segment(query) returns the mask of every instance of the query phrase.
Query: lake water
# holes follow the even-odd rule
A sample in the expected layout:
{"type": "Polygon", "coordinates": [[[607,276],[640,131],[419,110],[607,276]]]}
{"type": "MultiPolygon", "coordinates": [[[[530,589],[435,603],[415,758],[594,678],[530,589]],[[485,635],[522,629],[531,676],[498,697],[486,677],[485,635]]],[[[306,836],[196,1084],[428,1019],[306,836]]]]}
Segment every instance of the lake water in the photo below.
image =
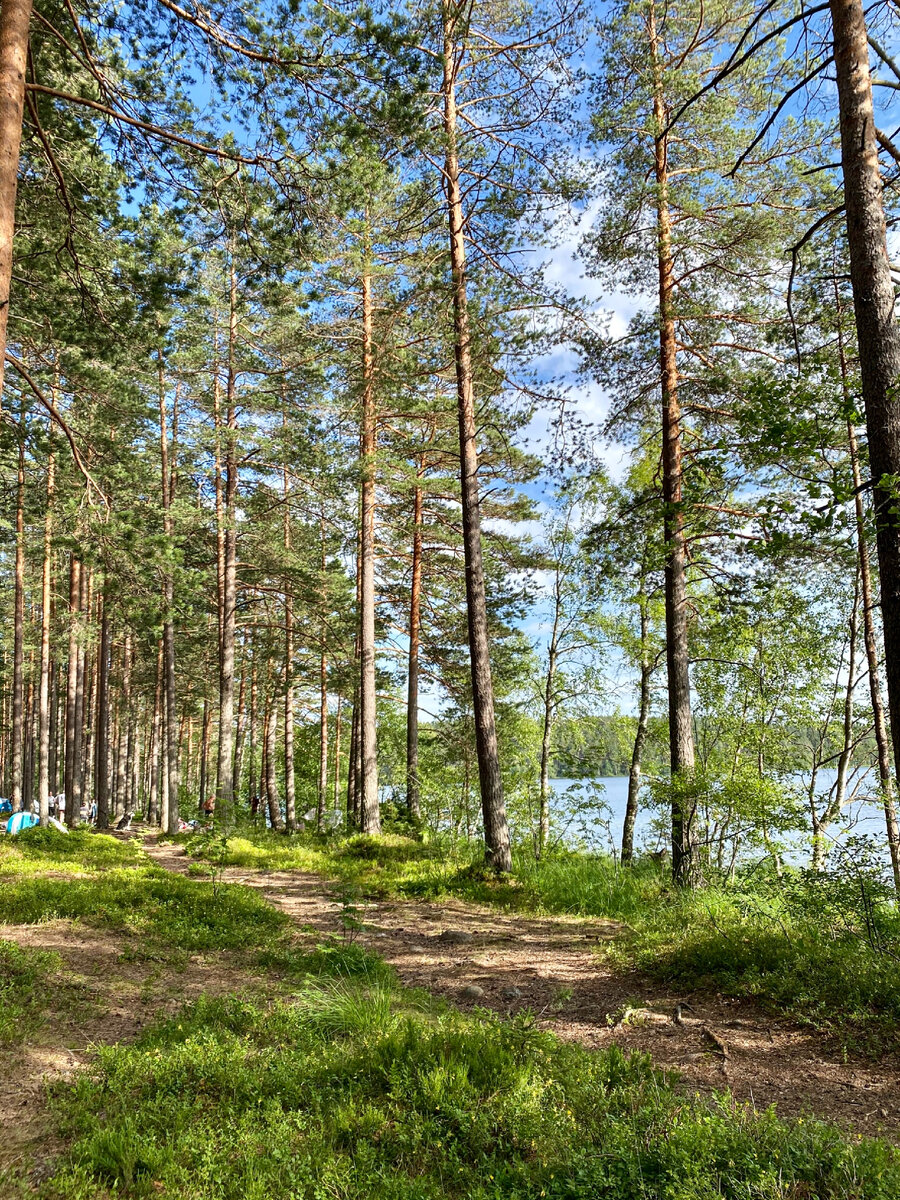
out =
{"type": "MultiPolygon", "coordinates": [[[[571,845],[582,845],[594,851],[609,851],[614,845],[616,852],[620,849],[628,791],[628,777],[622,776],[578,780],[560,779],[551,780],[555,821],[554,836],[571,845]]],[[[875,838],[883,848],[883,860],[888,863],[883,807],[877,798],[859,798],[851,802],[827,833],[834,853],[839,853],[847,838],[863,834],[875,838]]],[[[642,789],[634,840],[636,849],[668,849],[670,835],[667,826],[667,815],[649,807],[646,790],[642,789]]],[[[810,834],[802,832],[791,838],[787,860],[799,864],[808,863],[810,834]]],[[[818,778],[816,792],[824,797],[835,784],[835,771],[821,771],[818,778]]],[[[870,792],[872,783],[864,773],[854,778],[860,797],[870,792]]],[[[796,782],[799,788],[808,787],[808,778],[798,775],[796,782]]]]}

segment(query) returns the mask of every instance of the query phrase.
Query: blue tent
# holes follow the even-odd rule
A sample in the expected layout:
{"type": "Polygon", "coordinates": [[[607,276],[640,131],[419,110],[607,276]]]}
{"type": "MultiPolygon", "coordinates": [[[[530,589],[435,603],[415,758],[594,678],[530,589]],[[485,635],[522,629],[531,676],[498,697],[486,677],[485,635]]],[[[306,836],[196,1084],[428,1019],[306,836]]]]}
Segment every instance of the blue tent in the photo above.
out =
{"type": "Polygon", "coordinates": [[[12,805],[10,800],[0,798],[0,814],[12,813],[12,805]]]}
{"type": "Polygon", "coordinates": [[[17,834],[22,830],[38,824],[39,820],[37,816],[32,813],[24,812],[17,812],[8,821],[6,825],[6,832],[10,834],[17,834]]]}

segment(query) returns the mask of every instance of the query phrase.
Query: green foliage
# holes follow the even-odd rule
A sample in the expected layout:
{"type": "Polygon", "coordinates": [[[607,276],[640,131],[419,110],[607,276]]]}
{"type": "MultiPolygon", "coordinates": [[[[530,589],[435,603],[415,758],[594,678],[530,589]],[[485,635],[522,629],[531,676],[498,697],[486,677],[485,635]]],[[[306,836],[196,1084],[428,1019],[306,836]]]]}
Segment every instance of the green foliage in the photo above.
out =
{"type": "Polygon", "coordinates": [[[239,999],[201,1000],[130,1046],[103,1047],[94,1070],[56,1095],[62,1125],[75,1139],[70,1156],[49,1186],[60,1200],[94,1196],[102,1189],[139,1198],[160,1194],[197,1200],[246,1200],[329,1195],[376,1200],[536,1200],[541,1196],[561,1200],[785,1200],[803,1195],[825,1200],[890,1200],[900,1188],[900,1163],[894,1150],[879,1142],[847,1142],[836,1130],[814,1121],[789,1124],[737,1105],[727,1097],[687,1100],[641,1055],[627,1059],[617,1050],[597,1054],[563,1043],[536,1028],[527,1016],[508,1021],[421,1006],[414,996],[382,986],[363,989],[344,983],[309,988],[296,1000],[259,1007],[239,999]]]}
{"type": "Polygon", "coordinates": [[[51,984],[51,980],[61,964],[57,954],[19,946],[12,941],[0,940],[0,1045],[10,1044],[25,1036],[30,1028],[51,984]]]}

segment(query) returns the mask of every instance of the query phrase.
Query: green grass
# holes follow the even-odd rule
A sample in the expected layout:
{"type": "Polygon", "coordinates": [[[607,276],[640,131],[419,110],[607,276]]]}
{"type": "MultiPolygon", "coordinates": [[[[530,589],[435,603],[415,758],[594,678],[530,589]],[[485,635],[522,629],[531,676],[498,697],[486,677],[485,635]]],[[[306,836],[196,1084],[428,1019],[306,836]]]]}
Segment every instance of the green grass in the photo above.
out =
{"type": "Polygon", "coordinates": [[[64,834],[52,828],[33,827],[12,837],[8,836],[0,838],[0,876],[18,876],[52,871],[69,874],[88,874],[105,869],[137,866],[149,860],[137,841],[123,841],[108,835],[80,829],[64,834]]]}
{"type": "Polygon", "coordinates": [[[54,978],[61,966],[61,960],[57,954],[19,946],[9,940],[0,940],[0,1045],[10,1045],[26,1037],[40,1018],[40,1012],[45,1003],[48,991],[56,986],[54,978]]]}
{"type": "Polygon", "coordinates": [[[220,951],[245,951],[276,943],[283,935],[289,921],[252,889],[233,884],[211,883],[173,874],[155,866],[138,844],[87,831],[76,831],[65,836],[56,830],[32,829],[0,844],[0,874],[5,878],[0,901],[0,920],[13,924],[29,924],[63,918],[119,933],[130,941],[130,954],[183,959],[186,954],[220,951]]]}
{"type": "MultiPolygon", "coordinates": [[[[900,1159],[882,1142],[848,1140],[833,1128],[814,1121],[786,1123],[735,1104],[726,1095],[712,1101],[685,1097],[643,1057],[626,1058],[618,1051],[595,1053],[561,1043],[523,1018],[511,1021],[451,1011],[382,980],[319,980],[306,982],[296,999],[262,1006],[239,999],[202,1000],[147,1033],[134,1046],[103,1047],[95,1068],[55,1094],[56,1109],[73,1148],[43,1195],[59,1200],[92,1200],[108,1194],[176,1200],[444,1200],[539,1200],[894,1200],[900,1193],[900,1159]]],[[[321,964],[332,975],[339,951],[321,964]]]]}
{"type": "MultiPolygon", "coordinates": [[[[485,871],[472,845],[444,842],[428,845],[395,835],[328,839],[243,831],[216,850],[224,862],[267,869],[316,871],[370,895],[437,899],[449,895],[515,912],[609,918],[622,923],[621,933],[600,950],[623,969],[637,969],[688,992],[699,988],[754,998],[834,1036],[850,1048],[875,1053],[898,1041],[900,1026],[900,913],[890,894],[875,887],[863,905],[858,879],[797,874],[785,880],[753,879],[686,892],[673,888],[663,867],[647,859],[624,871],[608,858],[575,854],[554,856],[537,863],[528,853],[516,853],[512,878],[497,880],[485,871]]],[[[186,838],[189,853],[204,853],[203,840],[186,838]]]]}

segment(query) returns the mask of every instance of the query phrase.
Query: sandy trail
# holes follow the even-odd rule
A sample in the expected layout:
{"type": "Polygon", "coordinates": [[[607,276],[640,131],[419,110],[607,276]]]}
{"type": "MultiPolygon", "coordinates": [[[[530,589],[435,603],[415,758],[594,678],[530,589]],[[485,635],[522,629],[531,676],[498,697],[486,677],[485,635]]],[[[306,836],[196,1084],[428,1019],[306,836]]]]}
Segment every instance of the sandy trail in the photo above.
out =
{"type": "MultiPolygon", "coordinates": [[[[625,1051],[648,1051],[659,1066],[676,1068],[689,1091],[730,1090],[734,1096],[763,1110],[774,1103],[782,1116],[816,1115],[856,1132],[900,1141],[900,1056],[893,1054],[876,1061],[842,1058],[823,1037],[770,1014],[755,1003],[708,994],[681,995],[639,975],[610,970],[595,952],[599,943],[616,937],[620,926],[607,920],[511,915],[452,899],[433,904],[414,901],[366,902],[360,915],[365,927],[357,939],[394,966],[404,984],[425,988],[464,1008],[480,1006],[506,1013],[529,1009],[544,1027],[593,1049],[618,1044],[625,1051]],[[628,1006],[640,1011],[623,1024],[617,1020],[628,1006]],[[676,1024],[676,1005],[690,1003],[676,1024]]],[[[321,936],[342,934],[340,887],[312,874],[227,867],[224,879],[256,888],[300,926],[321,936]]],[[[189,861],[181,848],[148,841],[145,848],[161,866],[185,872],[189,861]]]]}

